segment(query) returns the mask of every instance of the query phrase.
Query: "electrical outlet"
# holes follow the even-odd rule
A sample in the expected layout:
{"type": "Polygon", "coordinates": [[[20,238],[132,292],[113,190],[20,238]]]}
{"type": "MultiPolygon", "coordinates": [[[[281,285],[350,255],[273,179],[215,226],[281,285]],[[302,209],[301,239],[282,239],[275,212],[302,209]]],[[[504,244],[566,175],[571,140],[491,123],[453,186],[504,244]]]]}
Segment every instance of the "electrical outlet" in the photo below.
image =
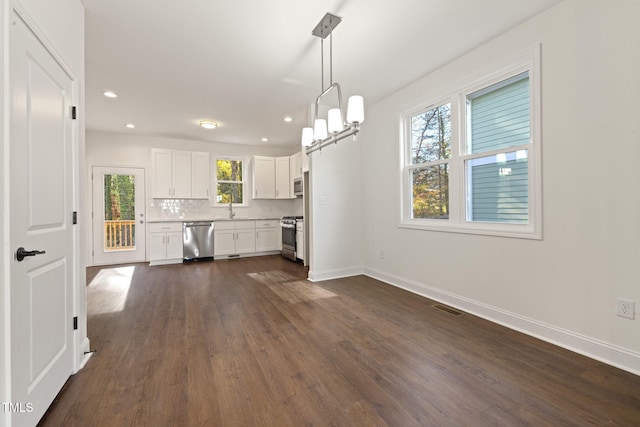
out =
{"type": "Polygon", "coordinates": [[[385,252],[382,250],[380,250],[380,254],[379,255],[380,259],[384,260],[385,258],[385,252]]]}
{"type": "Polygon", "coordinates": [[[631,319],[635,319],[635,301],[619,298],[618,297],[617,304],[617,316],[631,319]]]}

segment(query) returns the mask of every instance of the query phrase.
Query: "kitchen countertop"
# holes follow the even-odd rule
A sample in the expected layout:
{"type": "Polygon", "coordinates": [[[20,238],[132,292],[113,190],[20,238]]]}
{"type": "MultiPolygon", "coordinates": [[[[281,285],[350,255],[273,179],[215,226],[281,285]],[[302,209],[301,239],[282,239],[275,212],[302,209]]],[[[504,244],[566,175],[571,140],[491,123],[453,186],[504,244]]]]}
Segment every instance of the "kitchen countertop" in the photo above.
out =
{"type": "Polygon", "coordinates": [[[207,221],[219,222],[224,221],[253,221],[276,220],[280,220],[280,217],[253,217],[249,218],[185,218],[181,219],[177,218],[164,218],[148,219],[146,223],[160,223],[177,222],[181,223],[184,222],[207,221]]]}

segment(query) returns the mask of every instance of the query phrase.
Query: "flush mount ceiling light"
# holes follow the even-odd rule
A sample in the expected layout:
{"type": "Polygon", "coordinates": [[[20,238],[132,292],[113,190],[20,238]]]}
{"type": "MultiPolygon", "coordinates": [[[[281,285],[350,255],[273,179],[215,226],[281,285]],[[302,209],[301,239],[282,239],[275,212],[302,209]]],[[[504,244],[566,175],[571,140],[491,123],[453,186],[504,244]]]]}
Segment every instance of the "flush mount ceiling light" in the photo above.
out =
{"type": "Polygon", "coordinates": [[[285,122],[289,123],[293,121],[292,117],[288,116],[284,117],[284,122],[285,122]]]}
{"type": "Polygon", "coordinates": [[[111,91],[104,91],[103,94],[105,97],[112,98],[117,98],[118,96],[115,92],[111,91]]]}
{"type": "Polygon", "coordinates": [[[340,84],[333,82],[332,67],[332,32],[341,21],[340,17],[327,13],[313,30],[312,34],[321,39],[321,67],[322,93],[317,97],[315,102],[314,123],[313,128],[305,127],[302,131],[302,146],[307,148],[305,153],[309,154],[331,143],[335,143],[349,136],[353,136],[355,141],[359,126],[364,120],[364,109],[362,96],[349,96],[346,117],[345,121],[340,84]],[[320,99],[334,90],[337,92],[338,108],[329,109],[327,119],[319,119],[318,114],[320,99]],[[329,87],[325,89],[324,84],[324,40],[328,36],[330,44],[329,53],[329,87]]]}
{"type": "Polygon", "coordinates": [[[126,125],[125,123],[125,127],[131,129],[135,128],[135,125],[131,123],[127,123],[126,125]]]}
{"type": "Polygon", "coordinates": [[[207,120],[203,120],[199,122],[199,124],[202,128],[209,129],[213,129],[217,128],[218,124],[216,122],[207,120]]]}

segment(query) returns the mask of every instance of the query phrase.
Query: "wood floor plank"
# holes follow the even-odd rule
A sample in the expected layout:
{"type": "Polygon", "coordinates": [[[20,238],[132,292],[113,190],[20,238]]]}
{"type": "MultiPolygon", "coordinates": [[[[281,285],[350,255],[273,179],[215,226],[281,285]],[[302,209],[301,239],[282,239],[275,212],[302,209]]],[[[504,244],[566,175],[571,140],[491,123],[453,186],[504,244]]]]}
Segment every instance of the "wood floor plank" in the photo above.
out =
{"type": "Polygon", "coordinates": [[[467,314],[456,316],[433,308],[434,302],[364,276],[313,283],[306,281],[306,269],[279,256],[151,267],[145,264],[88,269],[88,328],[93,350],[97,351],[84,368],[69,380],[39,425],[46,426],[526,426],[640,426],[640,377],[467,314]]]}

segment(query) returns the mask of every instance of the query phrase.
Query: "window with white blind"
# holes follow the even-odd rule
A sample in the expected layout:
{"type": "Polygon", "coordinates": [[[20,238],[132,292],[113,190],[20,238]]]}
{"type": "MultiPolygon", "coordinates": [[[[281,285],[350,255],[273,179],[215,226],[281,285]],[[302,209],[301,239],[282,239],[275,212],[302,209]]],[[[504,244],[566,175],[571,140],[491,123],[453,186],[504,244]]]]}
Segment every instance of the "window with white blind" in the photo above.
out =
{"type": "Polygon", "coordinates": [[[529,238],[541,238],[541,219],[538,57],[537,49],[517,59],[514,63],[445,96],[440,96],[441,102],[429,103],[429,107],[412,110],[403,115],[402,157],[403,161],[402,227],[529,238]]]}

